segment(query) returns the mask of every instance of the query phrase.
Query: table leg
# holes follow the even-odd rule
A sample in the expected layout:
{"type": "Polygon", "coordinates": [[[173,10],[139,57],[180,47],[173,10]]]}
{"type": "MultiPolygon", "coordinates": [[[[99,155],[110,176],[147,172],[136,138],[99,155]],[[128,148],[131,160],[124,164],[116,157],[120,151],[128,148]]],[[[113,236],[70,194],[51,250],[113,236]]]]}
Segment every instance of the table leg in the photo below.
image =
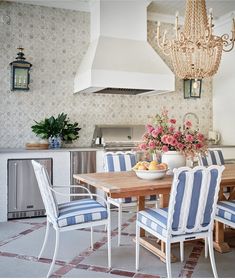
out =
{"type": "MultiPolygon", "coordinates": [[[[137,211],[140,212],[138,211],[144,210],[145,206],[145,198],[144,196],[140,196],[138,199],[137,211]]],[[[145,235],[145,230],[141,228],[140,229],[140,237],[144,237],[145,235]]]]}
{"type": "Polygon", "coordinates": [[[165,195],[161,194],[159,195],[160,201],[160,208],[168,207],[169,202],[169,198],[170,198],[169,194],[163,194],[165,195]]]}
{"type": "Polygon", "coordinates": [[[214,249],[219,252],[222,253],[230,252],[231,250],[228,244],[229,243],[224,242],[224,224],[221,223],[217,221],[215,223],[215,236],[214,245],[214,249]]]}
{"type": "MultiPolygon", "coordinates": [[[[224,225],[221,223],[217,221],[215,223],[214,232],[215,236],[214,237],[214,249],[221,253],[223,253],[230,252],[231,250],[228,244],[224,240],[224,225]]],[[[223,193],[223,189],[222,187],[219,193],[219,200],[225,200],[225,198],[223,193]]]]}
{"type": "Polygon", "coordinates": [[[234,200],[235,198],[235,187],[231,187],[230,189],[230,193],[229,200],[234,200]]]}

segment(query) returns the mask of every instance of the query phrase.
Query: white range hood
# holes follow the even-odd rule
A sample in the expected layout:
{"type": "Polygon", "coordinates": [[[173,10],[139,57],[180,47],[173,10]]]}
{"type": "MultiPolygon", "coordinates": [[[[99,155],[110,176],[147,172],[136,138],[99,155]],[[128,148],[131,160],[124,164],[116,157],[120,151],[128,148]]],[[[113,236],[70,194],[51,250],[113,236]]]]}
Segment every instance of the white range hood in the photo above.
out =
{"type": "Polygon", "coordinates": [[[110,1],[104,0],[93,0],[91,4],[91,42],[76,74],[74,85],[74,93],[96,93],[129,94],[133,95],[140,94],[155,94],[175,91],[175,76],[169,68],[157,54],[147,41],[147,7],[150,1],[136,0],[114,0],[110,1]]]}

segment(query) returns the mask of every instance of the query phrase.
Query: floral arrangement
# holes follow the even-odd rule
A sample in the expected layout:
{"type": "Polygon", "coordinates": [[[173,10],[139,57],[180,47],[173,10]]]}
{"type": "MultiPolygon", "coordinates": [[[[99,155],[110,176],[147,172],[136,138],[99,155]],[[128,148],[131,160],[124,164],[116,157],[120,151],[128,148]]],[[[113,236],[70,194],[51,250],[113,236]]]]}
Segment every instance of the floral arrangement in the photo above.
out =
{"type": "Polygon", "coordinates": [[[192,157],[200,153],[203,154],[207,151],[207,143],[206,139],[202,133],[197,130],[193,130],[191,121],[186,120],[184,124],[183,129],[181,127],[177,127],[177,123],[176,119],[170,118],[168,116],[168,110],[163,110],[161,114],[157,114],[153,120],[153,125],[149,124],[146,125],[146,131],[143,136],[141,144],[139,144],[139,149],[151,153],[173,151],[179,151],[187,157],[192,157]]]}

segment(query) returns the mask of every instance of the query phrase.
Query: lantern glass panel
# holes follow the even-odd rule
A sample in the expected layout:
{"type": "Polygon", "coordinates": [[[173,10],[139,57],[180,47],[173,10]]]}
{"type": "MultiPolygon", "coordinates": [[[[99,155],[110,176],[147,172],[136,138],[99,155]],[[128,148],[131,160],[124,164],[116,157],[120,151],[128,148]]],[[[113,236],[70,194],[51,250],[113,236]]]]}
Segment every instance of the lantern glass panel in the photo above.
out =
{"type": "Polygon", "coordinates": [[[23,89],[27,89],[28,87],[28,69],[26,68],[15,68],[15,75],[14,80],[15,88],[23,89]]]}
{"type": "Polygon", "coordinates": [[[184,97],[185,99],[192,98],[200,98],[201,96],[202,84],[202,80],[198,80],[193,79],[189,80],[184,80],[184,97]]]}

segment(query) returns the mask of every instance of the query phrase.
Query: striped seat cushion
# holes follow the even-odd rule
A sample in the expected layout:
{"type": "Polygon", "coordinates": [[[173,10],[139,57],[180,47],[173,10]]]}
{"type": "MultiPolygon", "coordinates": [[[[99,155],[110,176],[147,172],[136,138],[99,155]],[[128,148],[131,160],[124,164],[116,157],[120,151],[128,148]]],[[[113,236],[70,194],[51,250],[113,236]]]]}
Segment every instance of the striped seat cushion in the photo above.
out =
{"type": "Polygon", "coordinates": [[[232,201],[219,201],[216,208],[216,216],[218,216],[219,217],[235,223],[235,200],[230,200],[232,201]]]}
{"type": "Polygon", "coordinates": [[[61,204],[58,205],[59,213],[57,221],[59,227],[71,226],[72,225],[89,222],[107,219],[108,215],[106,208],[99,203],[92,199],[80,199],[82,200],[78,200],[61,204]]]}
{"type": "Polygon", "coordinates": [[[166,235],[167,224],[168,208],[155,209],[153,208],[148,208],[144,210],[137,213],[137,220],[148,227],[161,235],[165,237],[166,235]]]}
{"type": "MultiPolygon", "coordinates": [[[[113,199],[115,200],[119,203],[126,203],[124,204],[133,203],[137,203],[137,198],[135,197],[125,197],[127,198],[123,198],[113,199]]],[[[145,201],[150,202],[150,201],[153,202],[157,201],[157,196],[155,195],[149,195],[151,196],[147,196],[145,197],[145,201]]]]}
{"type": "MultiPolygon", "coordinates": [[[[164,237],[168,236],[167,235],[167,224],[168,212],[168,208],[159,208],[155,209],[153,208],[150,208],[146,209],[137,213],[137,220],[143,224],[144,225],[148,227],[164,237]]],[[[173,234],[172,236],[178,236],[173,234]]],[[[206,230],[205,231],[201,231],[201,232],[205,232],[206,230]]],[[[174,228],[173,231],[174,233],[174,228]]]]}

